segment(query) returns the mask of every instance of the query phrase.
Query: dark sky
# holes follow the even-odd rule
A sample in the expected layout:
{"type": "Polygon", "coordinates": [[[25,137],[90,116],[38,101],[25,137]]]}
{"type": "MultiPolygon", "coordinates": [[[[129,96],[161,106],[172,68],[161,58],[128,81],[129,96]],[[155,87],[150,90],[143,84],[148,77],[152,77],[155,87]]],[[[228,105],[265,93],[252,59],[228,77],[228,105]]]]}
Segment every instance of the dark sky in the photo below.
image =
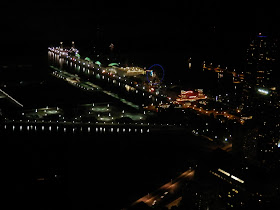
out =
{"type": "Polygon", "coordinates": [[[155,47],[162,46],[193,46],[194,43],[201,42],[198,46],[203,48],[208,46],[211,41],[214,46],[217,42],[219,46],[235,46],[240,41],[248,39],[250,35],[260,31],[278,33],[280,27],[279,20],[278,4],[273,5],[266,1],[259,3],[255,1],[251,3],[243,1],[210,1],[206,0],[178,1],[125,1],[90,1],[59,0],[39,1],[22,1],[21,3],[9,2],[1,2],[1,23],[0,21],[2,46],[11,43],[34,43],[42,41],[57,42],[61,40],[103,40],[124,43],[131,45],[139,46],[147,44],[155,47]]]}

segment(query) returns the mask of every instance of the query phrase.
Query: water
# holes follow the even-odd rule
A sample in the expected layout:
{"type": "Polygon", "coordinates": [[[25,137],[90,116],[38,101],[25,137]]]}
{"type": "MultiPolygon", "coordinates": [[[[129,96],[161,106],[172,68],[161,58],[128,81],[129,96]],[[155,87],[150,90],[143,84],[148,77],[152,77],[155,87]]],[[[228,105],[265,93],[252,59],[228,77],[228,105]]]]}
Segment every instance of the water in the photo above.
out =
{"type": "Polygon", "coordinates": [[[58,209],[61,207],[68,207],[84,209],[96,208],[101,209],[120,209],[127,206],[132,202],[162,185],[178,175],[180,171],[188,170],[188,160],[199,159],[205,156],[210,151],[207,144],[204,140],[188,135],[183,136],[179,134],[175,135],[158,134],[142,135],[84,135],[60,134],[54,135],[47,132],[38,134],[22,133],[17,133],[9,134],[9,146],[6,151],[10,169],[8,173],[12,179],[11,185],[15,191],[15,196],[24,201],[25,206],[35,205],[32,201],[36,201],[36,205],[58,209]],[[40,181],[43,177],[44,181],[40,181]]]}
{"type": "Polygon", "coordinates": [[[95,102],[96,103],[101,102],[105,103],[113,100],[100,92],[87,92],[80,89],[74,87],[70,85],[66,82],[54,77],[49,74],[44,77],[44,79],[33,84],[19,85],[10,88],[6,88],[7,92],[23,104],[24,104],[24,107],[28,107],[37,108],[49,106],[49,107],[54,106],[64,106],[78,104],[91,103],[95,102]]]}
{"type": "MultiPolygon", "coordinates": [[[[24,207],[34,207],[38,209],[63,209],[67,208],[78,209],[120,209],[127,206],[132,202],[162,185],[178,175],[180,171],[188,170],[190,160],[197,160],[203,158],[212,150],[212,146],[204,140],[186,133],[179,133],[175,134],[161,133],[137,135],[122,134],[118,135],[100,134],[89,134],[78,135],[71,133],[64,133],[40,132],[34,133],[25,131],[21,132],[17,131],[12,133],[1,133],[1,140],[7,143],[5,150],[5,169],[9,182],[9,196],[11,201],[18,200],[9,204],[24,207]]],[[[6,76],[3,80],[13,78],[13,84],[5,89],[28,108],[52,106],[68,106],[72,104],[77,104],[97,102],[112,102],[113,99],[98,93],[87,93],[69,85],[65,82],[50,76],[46,64],[47,50],[44,55],[32,59],[19,56],[17,62],[32,61],[32,66],[29,70],[15,67],[11,67],[14,72],[24,71],[11,77],[6,76]],[[20,80],[26,82],[20,84],[20,80]]],[[[143,58],[142,63],[147,62],[143,58]]]]}

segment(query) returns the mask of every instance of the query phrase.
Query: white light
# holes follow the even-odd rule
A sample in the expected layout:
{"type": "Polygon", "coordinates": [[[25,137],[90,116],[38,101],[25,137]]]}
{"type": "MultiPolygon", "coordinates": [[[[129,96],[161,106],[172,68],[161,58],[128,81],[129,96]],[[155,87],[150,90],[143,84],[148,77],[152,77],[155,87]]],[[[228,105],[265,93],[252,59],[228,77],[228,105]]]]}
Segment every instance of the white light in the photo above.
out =
{"type": "Polygon", "coordinates": [[[269,92],[266,90],[262,89],[258,89],[258,92],[262,94],[267,95],[269,92]]]}
{"type": "Polygon", "coordinates": [[[231,178],[232,178],[241,183],[244,183],[244,181],[240,179],[239,178],[232,175],[231,174],[231,178]]]}

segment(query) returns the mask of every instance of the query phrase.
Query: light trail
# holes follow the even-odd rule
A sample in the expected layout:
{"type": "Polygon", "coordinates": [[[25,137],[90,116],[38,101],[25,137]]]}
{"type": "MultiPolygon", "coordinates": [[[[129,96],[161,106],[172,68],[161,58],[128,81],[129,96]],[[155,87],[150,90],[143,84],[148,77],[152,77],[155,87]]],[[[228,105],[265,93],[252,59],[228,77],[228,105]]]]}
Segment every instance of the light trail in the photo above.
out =
{"type": "Polygon", "coordinates": [[[158,188],[158,189],[151,193],[142,197],[131,204],[131,206],[135,205],[138,203],[143,202],[147,204],[147,205],[151,207],[155,205],[156,203],[160,203],[164,199],[167,194],[171,194],[174,195],[182,186],[185,180],[189,180],[193,179],[195,171],[190,169],[184,172],[174,179],[158,188]]]}
{"type": "Polygon", "coordinates": [[[1,89],[0,90],[2,93],[13,101],[20,106],[23,107],[23,105],[11,96],[1,89]]]}

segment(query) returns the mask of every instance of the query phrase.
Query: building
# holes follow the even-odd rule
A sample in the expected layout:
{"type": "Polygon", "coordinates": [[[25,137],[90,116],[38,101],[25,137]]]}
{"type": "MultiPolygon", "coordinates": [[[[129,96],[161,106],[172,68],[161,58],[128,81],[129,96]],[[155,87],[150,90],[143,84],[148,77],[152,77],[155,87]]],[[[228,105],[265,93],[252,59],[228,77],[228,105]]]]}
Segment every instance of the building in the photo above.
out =
{"type": "Polygon", "coordinates": [[[247,50],[245,79],[245,83],[243,91],[244,95],[242,103],[242,117],[247,116],[252,116],[245,127],[246,132],[243,132],[242,138],[243,142],[240,149],[243,153],[244,157],[249,159],[256,164],[264,166],[266,168],[277,168],[280,160],[280,152],[278,147],[279,135],[279,126],[280,122],[279,107],[278,85],[279,75],[277,75],[279,58],[278,60],[279,51],[277,50],[278,44],[278,40],[268,35],[259,32],[252,40],[247,50]]]}
{"type": "Polygon", "coordinates": [[[207,99],[207,96],[203,94],[203,90],[201,89],[196,90],[198,91],[191,91],[193,90],[187,91],[181,90],[181,95],[180,93],[179,98],[176,99],[177,102],[194,102],[194,101],[207,99]]]}
{"type": "Polygon", "coordinates": [[[271,87],[275,81],[274,77],[276,73],[275,71],[278,54],[278,40],[266,35],[262,34],[263,33],[258,33],[251,41],[246,54],[246,73],[248,77],[248,82],[253,85],[264,87],[271,87]]]}
{"type": "Polygon", "coordinates": [[[132,76],[145,75],[146,73],[147,72],[143,69],[139,67],[120,67],[114,66],[110,66],[105,69],[113,74],[116,74],[120,76],[128,76],[126,77],[132,76]]]}

